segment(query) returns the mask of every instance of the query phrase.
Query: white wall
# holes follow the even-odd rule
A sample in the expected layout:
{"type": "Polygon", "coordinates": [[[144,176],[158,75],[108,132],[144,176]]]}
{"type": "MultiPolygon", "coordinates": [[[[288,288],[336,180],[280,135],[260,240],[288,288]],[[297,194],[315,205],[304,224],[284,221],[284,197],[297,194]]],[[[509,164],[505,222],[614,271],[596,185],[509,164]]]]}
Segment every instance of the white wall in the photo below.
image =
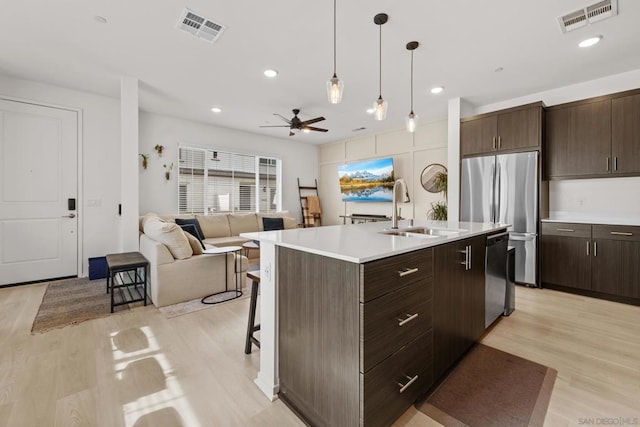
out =
{"type": "Polygon", "coordinates": [[[294,137],[286,140],[259,135],[147,112],[140,112],[140,153],[150,154],[148,169],[144,170],[139,162],[140,212],[175,213],[178,209],[178,144],[242,153],[263,155],[282,159],[282,185],[283,191],[282,210],[288,210],[301,221],[301,217],[297,183],[298,176],[303,185],[312,185],[318,176],[318,146],[304,143],[294,137]],[[168,182],[164,177],[164,164],[170,165],[175,164],[168,182]],[[164,145],[163,157],[158,156],[154,149],[155,144],[164,145]]]}
{"type": "MultiPolygon", "coordinates": [[[[640,177],[624,178],[585,179],[575,180],[557,180],[549,182],[550,199],[549,208],[551,212],[604,213],[613,217],[619,213],[640,215],[640,177]]],[[[640,69],[631,71],[594,80],[533,94],[488,105],[476,107],[471,115],[479,114],[539,101],[543,101],[545,105],[550,106],[623,91],[640,88],[640,69]]]]}
{"type": "Polygon", "coordinates": [[[0,95],[21,100],[82,110],[81,161],[81,178],[78,199],[79,213],[79,226],[82,237],[82,271],[78,274],[83,275],[87,273],[87,258],[99,256],[119,251],[120,243],[120,221],[117,208],[120,201],[120,104],[118,99],[111,98],[30,81],[0,75],[0,95]]]}
{"type": "Polygon", "coordinates": [[[322,215],[323,225],[343,224],[339,215],[356,213],[392,215],[392,203],[356,202],[342,202],[339,187],[337,167],[347,162],[366,159],[385,157],[394,157],[394,174],[396,178],[404,178],[407,182],[411,203],[399,205],[402,217],[409,218],[425,219],[432,203],[442,200],[444,196],[427,192],[420,186],[420,174],[425,167],[433,162],[447,165],[447,121],[443,120],[420,125],[414,134],[408,133],[405,129],[327,144],[320,146],[319,159],[320,168],[319,175],[319,190],[322,206],[322,215]]]}

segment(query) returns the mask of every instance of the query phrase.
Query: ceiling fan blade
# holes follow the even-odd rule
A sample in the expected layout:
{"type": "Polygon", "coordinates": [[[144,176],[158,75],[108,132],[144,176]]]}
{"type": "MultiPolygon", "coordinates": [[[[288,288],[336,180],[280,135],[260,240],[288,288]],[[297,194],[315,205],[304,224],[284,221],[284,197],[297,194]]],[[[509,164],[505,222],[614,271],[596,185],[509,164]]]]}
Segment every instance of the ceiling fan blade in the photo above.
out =
{"type": "Polygon", "coordinates": [[[277,113],[273,113],[273,115],[275,115],[281,118],[286,122],[289,124],[291,124],[291,120],[288,119],[281,115],[277,113]]]}
{"type": "Polygon", "coordinates": [[[291,126],[287,125],[263,125],[258,127],[262,128],[277,127],[284,127],[288,128],[291,126]]]}
{"type": "Polygon", "coordinates": [[[300,123],[301,126],[305,126],[311,124],[321,121],[325,120],[325,118],[323,117],[318,117],[316,118],[307,120],[300,123]]]}
{"type": "Polygon", "coordinates": [[[328,129],[326,129],[310,126],[305,126],[301,129],[306,130],[308,130],[324,132],[328,132],[328,129]]]}
{"type": "Polygon", "coordinates": [[[289,134],[289,136],[295,136],[295,133],[292,131],[290,131],[289,134]]]}

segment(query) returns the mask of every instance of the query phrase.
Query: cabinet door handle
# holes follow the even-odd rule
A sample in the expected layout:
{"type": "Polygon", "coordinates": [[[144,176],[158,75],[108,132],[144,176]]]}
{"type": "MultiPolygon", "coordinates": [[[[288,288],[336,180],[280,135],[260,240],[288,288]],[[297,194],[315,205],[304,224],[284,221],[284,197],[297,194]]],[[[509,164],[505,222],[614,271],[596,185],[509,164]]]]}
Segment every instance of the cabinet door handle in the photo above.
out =
{"type": "Polygon", "coordinates": [[[576,231],[574,229],[564,228],[560,228],[556,229],[556,231],[565,232],[572,232],[576,231]]]}
{"type": "Polygon", "coordinates": [[[606,159],[606,171],[610,171],[610,159],[608,156],[606,159]]]}
{"type": "Polygon", "coordinates": [[[614,171],[617,171],[618,169],[618,165],[617,156],[615,156],[614,159],[614,171]]]}
{"type": "Polygon", "coordinates": [[[497,141],[497,148],[500,149],[501,149],[501,136],[498,136],[497,141]]]}
{"type": "Polygon", "coordinates": [[[617,232],[613,231],[609,233],[612,235],[627,236],[633,236],[633,233],[629,232],[617,232]]]}
{"type": "Polygon", "coordinates": [[[586,253],[588,257],[590,254],[590,242],[588,241],[585,243],[587,244],[587,248],[586,253]]]}
{"type": "Polygon", "coordinates": [[[417,272],[420,270],[417,268],[408,268],[402,271],[397,271],[399,277],[403,277],[417,272]]]}
{"type": "Polygon", "coordinates": [[[492,140],[493,144],[493,148],[494,150],[497,149],[496,138],[497,137],[493,137],[492,140]]]}
{"type": "Polygon", "coordinates": [[[399,321],[398,326],[402,326],[417,318],[419,314],[417,313],[416,313],[412,315],[408,314],[405,315],[408,316],[404,319],[396,319],[399,321]]]}
{"type": "Polygon", "coordinates": [[[597,257],[597,241],[594,241],[594,257],[597,257]]]}
{"type": "Polygon", "coordinates": [[[399,392],[402,393],[412,384],[418,379],[418,375],[416,375],[413,377],[412,377],[405,375],[405,376],[409,381],[405,384],[403,386],[403,384],[399,382],[397,383],[400,388],[399,392]]]}
{"type": "Polygon", "coordinates": [[[471,270],[472,268],[472,247],[470,244],[468,247],[468,270],[471,270]]]}
{"type": "Polygon", "coordinates": [[[465,266],[465,270],[466,272],[469,268],[469,246],[465,246],[465,250],[458,250],[458,252],[465,255],[465,260],[458,263],[465,266]]]}

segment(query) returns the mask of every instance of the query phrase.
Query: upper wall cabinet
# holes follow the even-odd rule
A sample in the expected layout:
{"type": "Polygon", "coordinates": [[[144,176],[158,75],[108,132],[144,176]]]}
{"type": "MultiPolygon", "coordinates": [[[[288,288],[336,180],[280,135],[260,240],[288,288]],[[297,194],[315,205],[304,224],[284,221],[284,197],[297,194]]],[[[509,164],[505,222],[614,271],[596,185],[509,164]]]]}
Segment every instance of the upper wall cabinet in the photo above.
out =
{"type": "Polygon", "coordinates": [[[461,120],[461,153],[462,157],[484,154],[489,154],[535,150],[540,148],[542,136],[542,120],[543,108],[542,103],[536,103],[497,112],[485,114],[461,120]]]}
{"type": "Polygon", "coordinates": [[[611,101],[612,117],[612,124],[611,147],[613,159],[613,173],[626,174],[640,174],[640,94],[617,98],[611,101]]]}
{"type": "Polygon", "coordinates": [[[545,160],[548,177],[554,179],[585,178],[619,176],[630,176],[640,174],[640,91],[637,90],[550,107],[546,114],[546,149],[545,160]]]}

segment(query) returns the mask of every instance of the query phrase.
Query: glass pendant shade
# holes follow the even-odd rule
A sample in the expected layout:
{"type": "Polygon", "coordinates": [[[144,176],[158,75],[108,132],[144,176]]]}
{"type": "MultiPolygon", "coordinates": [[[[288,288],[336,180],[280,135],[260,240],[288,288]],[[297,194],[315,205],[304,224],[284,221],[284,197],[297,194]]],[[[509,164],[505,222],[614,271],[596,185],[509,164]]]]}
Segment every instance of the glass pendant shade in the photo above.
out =
{"type": "Polygon", "coordinates": [[[405,119],[406,126],[406,130],[411,133],[415,132],[418,121],[418,115],[417,115],[412,111],[405,119]]]}
{"type": "Polygon", "coordinates": [[[375,101],[373,106],[375,111],[374,112],[374,119],[377,120],[383,120],[386,118],[388,105],[386,100],[384,100],[380,95],[379,98],[375,101]]]}
{"type": "Polygon", "coordinates": [[[337,104],[341,102],[343,93],[344,84],[341,80],[337,78],[335,73],[332,78],[327,82],[327,94],[329,102],[333,104],[337,104]]]}

